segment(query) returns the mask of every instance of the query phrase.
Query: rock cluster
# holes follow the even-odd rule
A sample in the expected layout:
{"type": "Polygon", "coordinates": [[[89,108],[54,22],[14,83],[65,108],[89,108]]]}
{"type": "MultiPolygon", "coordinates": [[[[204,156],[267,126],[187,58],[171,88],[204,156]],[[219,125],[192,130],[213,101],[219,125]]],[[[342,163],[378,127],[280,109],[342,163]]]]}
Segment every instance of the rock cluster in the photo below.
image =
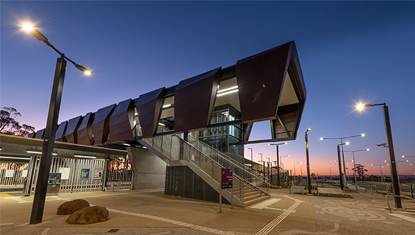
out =
{"type": "Polygon", "coordinates": [[[85,200],[81,199],[77,199],[75,200],[66,202],[59,206],[57,210],[57,215],[65,215],[74,213],[74,212],[86,207],[88,207],[90,206],[88,202],[85,200]]]}
{"type": "Polygon", "coordinates": [[[108,219],[109,214],[108,210],[104,207],[97,206],[94,206],[90,207],[86,207],[75,212],[68,217],[66,221],[69,224],[88,224],[100,222],[105,221],[108,219]]]}
{"type": "Polygon", "coordinates": [[[66,202],[59,206],[57,210],[57,215],[64,215],[71,214],[66,221],[69,224],[88,224],[100,222],[105,221],[108,219],[109,214],[108,210],[104,207],[96,206],[92,206],[86,201],[82,199],[75,200],[66,202]]]}

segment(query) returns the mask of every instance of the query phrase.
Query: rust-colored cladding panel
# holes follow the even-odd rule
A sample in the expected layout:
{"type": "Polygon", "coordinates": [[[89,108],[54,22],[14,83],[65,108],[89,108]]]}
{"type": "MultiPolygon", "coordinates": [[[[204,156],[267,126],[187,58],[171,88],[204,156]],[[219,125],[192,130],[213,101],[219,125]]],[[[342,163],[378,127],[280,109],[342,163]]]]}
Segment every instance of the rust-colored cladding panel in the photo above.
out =
{"type": "Polygon", "coordinates": [[[110,117],[114,110],[116,106],[116,104],[114,104],[100,109],[96,112],[92,126],[92,131],[94,135],[95,145],[99,145],[105,143],[108,137],[109,131],[109,127],[110,117]]]}
{"type": "Polygon", "coordinates": [[[161,113],[161,109],[164,97],[165,91],[165,87],[159,89],[139,96],[136,107],[138,115],[139,121],[143,135],[143,137],[151,137],[155,135],[157,129],[158,121],[161,113]]]}
{"type": "Polygon", "coordinates": [[[174,92],[174,119],[175,117],[174,128],[175,132],[193,131],[206,128],[208,127],[212,111],[214,107],[215,98],[219,81],[220,72],[221,68],[217,68],[207,72],[191,78],[181,81],[174,92]]]}
{"type": "Polygon", "coordinates": [[[88,145],[92,145],[92,123],[94,118],[94,114],[93,113],[89,113],[84,116],[84,117],[81,124],[80,125],[77,132],[77,138],[78,144],[88,145]]]}
{"type": "Polygon", "coordinates": [[[68,122],[69,121],[64,121],[66,122],[62,122],[59,126],[56,132],[55,141],[60,141],[62,142],[65,135],[66,130],[68,122]]]}
{"type": "Polygon", "coordinates": [[[77,138],[77,134],[79,126],[80,126],[83,119],[82,115],[77,117],[73,118],[68,121],[67,129],[66,130],[65,137],[68,143],[78,143],[77,138]]]}
{"type": "Polygon", "coordinates": [[[238,61],[235,67],[236,71],[237,83],[239,91],[239,95],[242,119],[243,123],[249,123],[264,120],[274,120],[277,113],[279,100],[284,82],[285,75],[287,71],[291,55],[291,45],[295,45],[291,42],[266,51],[238,61]]]}
{"type": "Polygon", "coordinates": [[[128,99],[119,103],[112,114],[110,118],[110,134],[109,141],[110,143],[134,139],[134,136],[132,131],[134,127],[134,121],[133,123],[134,113],[134,102],[130,99],[128,99]]]}

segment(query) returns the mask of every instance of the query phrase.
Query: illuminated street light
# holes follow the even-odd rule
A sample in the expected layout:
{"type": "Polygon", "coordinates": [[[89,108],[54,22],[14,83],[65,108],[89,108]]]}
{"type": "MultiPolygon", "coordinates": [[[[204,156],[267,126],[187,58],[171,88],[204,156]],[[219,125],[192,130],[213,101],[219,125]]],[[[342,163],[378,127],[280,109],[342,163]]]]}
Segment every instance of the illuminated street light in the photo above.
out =
{"type": "Polygon", "coordinates": [[[287,142],[279,144],[268,144],[269,146],[273,145],[276,146],[277,160],[277,185],[280,186],[280,174],[279,176],[280,172],[279,170],[280,164],[279,149],[279,145],[287,145],[287,142]]]}
{"type": "Polygon", "coordinates": [[[354,164],[354,170],[355,186],[356,192],[358,192],[357,183],[356,168],[356,163],[354,153],[357,152],[365,151],[369,151],[369,149],[365,149],[361,150],[347,151],[343,151],[345,152],[352,152],[353,154],[353,160],[352,160],[354,164]]]}
{"type": "Polygon", "coordinates": [[[78,64],[71,60],[53,46],[43,34],[32,25],[30,24],[23,24],[22,27],[25,31],[30,33],[31,34],[40,41],[42,41],[58,53],[62,58],[66,59],[71,62],[74,66],[85,74],[87,75],[91,75],[92,73],[93,72],[87,69],[83,66],[78,64]]]}
{"type": "Polygon", "coordinates": [[[383,146],[388,148],[389,152],[390,169],[391,171],[392,183],[395,196],[395,207],[398,208],[402,208],[401,200],[400,195],[399,180],[396,167],[394,148],[393,143],[391,129],[389,114],[388,107],[386,103],[378,104],[368,104],[358,103],[360,104],[356,104],[356,109],[360,111],[364,111],[362,110],[367,107],[379,106],[383,106],[383,112],[385,125],[386,137],[387,143],[383,146]]]}
{"type": "Polygon", "coordinates": [[[32,25],[28,24],[21,25],[25,31],[31,34],[40,41],[42,41],[61,56],[57,60],[53,85],[48,115],[44,137],[42,151],[42,155],[41,155],[35,192],[31,213],[30,224],[34,224],[41,223],[43,215],[46,194],[49,175],[56,133],[63,88],[65,74],[66,70],[67,60],[74,64],[76,68],[87,74],[92,74],[91,71],[69,59],[49,42],[47,38],[32,25]]]}
{"type": "MultiPolygon", "coordinates": [[[[344,163],[344,154],[343,143],[343,139],[346,139],[356,137],[363,137],[366,135],[363,133],[359,135],[347,136],[349,137],[332,138],[327,138],[321,137],[320,140],[329,139],[339,139],[341,140],[341,144],[340,145],[342,146],[341,149],[343,161],[343,172],[346,173],[344,163]]],[[[344,177],[344,186],[347,186],[347,182],[345,176],[344,177]]],[[[344,143],[347,145],[349,145],[349,142],[344,143]]],[[[341,174],[340,177],[342,177],[341,174]]]]}

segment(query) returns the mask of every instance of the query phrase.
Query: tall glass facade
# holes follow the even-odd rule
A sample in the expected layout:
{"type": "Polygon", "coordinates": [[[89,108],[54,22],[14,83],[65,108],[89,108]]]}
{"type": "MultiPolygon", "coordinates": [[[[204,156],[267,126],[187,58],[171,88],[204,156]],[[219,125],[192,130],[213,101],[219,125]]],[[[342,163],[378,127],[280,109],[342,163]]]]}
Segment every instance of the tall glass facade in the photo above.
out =
{"type": "MultiPolygon", "coordinates": [[[[243,154],[243,146],[240,144],[243,138],[242,133],[242,124],[238,124],[234,125],[210,128],[206,130],[199,131],[199,140],[200,140],[217,149],[222,152],[226,153],[230,153],[242,156],[243,154]]],[[[241,119],[240,112],[230,105],[222,105],[215,108],[211,118],[210,123],[211,124],[221,123],[241,119]]]]}

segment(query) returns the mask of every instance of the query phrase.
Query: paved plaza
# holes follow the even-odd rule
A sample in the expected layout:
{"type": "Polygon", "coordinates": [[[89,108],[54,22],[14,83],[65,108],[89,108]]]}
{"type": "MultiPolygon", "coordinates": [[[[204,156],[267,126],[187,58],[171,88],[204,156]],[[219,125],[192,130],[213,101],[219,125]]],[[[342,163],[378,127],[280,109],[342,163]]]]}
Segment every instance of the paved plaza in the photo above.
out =
{"type": "MultiPolygon", "coordinates": [[[[19,194],[5,193],[0,194],[1,215],[0,220],[0,234],[38,234],[42,235],[53,234],[136,234],[154,235],[185,234],[279,234],[285,235],[304,234],[371,234],[375,235],[384,234],[414,234],[415,229],[415,215],[404,211],[394,209],[391,213],[386,209],[387,205],[384,194],[352,193],[350,198],[327,197],[296,194],[290,194],[288,190],[270,189],[272,198],[244,208],[235,207],[231,210],[230,205],[222,205],[222,213],[218,213],[219,208],[217,203],[196,200],[164,195],[164,189],[135,191],[128,190],[101,192],[91,192],[68,194],[47,197],[43,219],[43,223],[35,225],[28,225],[33,197],[20,197],[19,194]],[[63,202],[74,199],[86,199],[90,204],[106,207],[109,211],[109,220],[99,223],[87,225],[70,225],[65,222],[67,215],[56,215],[56,208],[63,202]]],[[[415,204],[405,199],[402,204],[407,208],[414,208],[415,204]]]]}

